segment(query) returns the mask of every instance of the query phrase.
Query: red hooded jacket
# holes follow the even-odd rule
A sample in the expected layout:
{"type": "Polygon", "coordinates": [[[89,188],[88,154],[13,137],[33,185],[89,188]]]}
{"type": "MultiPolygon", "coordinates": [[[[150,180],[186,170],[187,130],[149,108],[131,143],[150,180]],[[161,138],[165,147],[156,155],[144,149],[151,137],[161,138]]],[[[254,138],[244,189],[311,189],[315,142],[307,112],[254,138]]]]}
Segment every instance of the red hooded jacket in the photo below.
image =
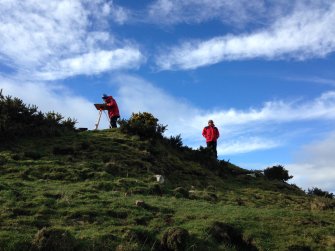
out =
{"type": "Polygon", "coordinates": [[[108,96],[105,100],[105,102],[108,107],[108,114],[110,118],[113,117],[120,116],[118,106],[116,102],[113,98],[112,96],[108,96]]]}
{"type": "Polygon", "coordinates": [[[219,131],[217,128],[218,127],[212,126],[206,126],[203,130],[202,135],[206,138],[206,142],[217,141],[217,140],[219,137],[220,136],[219,131]]]}

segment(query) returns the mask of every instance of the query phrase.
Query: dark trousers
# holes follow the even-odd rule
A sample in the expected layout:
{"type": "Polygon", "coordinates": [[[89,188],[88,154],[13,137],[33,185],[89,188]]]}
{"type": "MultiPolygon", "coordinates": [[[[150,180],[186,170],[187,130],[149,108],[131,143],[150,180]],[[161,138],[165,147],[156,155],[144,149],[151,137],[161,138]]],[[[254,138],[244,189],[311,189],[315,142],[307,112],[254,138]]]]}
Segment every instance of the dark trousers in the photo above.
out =
{"type": "Polygon", "coordinates": [[[110,128],[117,128],[117,123],[116,123],[118,119],[120,116],[116,116],[114,117],[110,117],[110,128]]]}
{"type": "Polygon", "coordinates": [[[215,141],[209,141],[211,142],[206,142],[207,144],[207,148],[211,149],[211,150],[214,154],[214,155],[217,159],[217,142],[215,141]]]}

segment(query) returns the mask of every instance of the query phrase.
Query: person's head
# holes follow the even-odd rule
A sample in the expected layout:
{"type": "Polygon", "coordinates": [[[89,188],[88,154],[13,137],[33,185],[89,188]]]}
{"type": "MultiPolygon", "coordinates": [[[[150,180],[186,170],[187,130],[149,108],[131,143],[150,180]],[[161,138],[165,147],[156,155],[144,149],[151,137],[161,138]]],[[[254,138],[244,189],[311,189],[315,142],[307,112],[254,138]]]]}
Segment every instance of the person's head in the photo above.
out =
{"type": "Polygon", "coordinates": [[[107,94],[103,94],[102,97],[103,100],[105,101],[108,97],[108,95],[107,94]]]}
{"type": "Polygon", "coordinates": [[[209,120],[208,123],[209,126],[215,125],[214,124],[213,120],[209,120]]]}

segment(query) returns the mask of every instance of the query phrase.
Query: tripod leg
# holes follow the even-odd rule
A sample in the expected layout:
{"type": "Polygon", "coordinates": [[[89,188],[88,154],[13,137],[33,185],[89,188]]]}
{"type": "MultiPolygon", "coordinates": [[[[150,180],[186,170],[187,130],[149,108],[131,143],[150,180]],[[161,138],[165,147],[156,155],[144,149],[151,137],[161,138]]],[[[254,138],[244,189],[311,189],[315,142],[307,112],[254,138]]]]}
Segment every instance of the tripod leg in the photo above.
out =
{"type": "Polygon", "coordinates": [[[97,123],[95,124],[96,126],[95,130],[97,130],[99,125],[102,113],[102,110],[99,110],[99,117],[97,123]]]}

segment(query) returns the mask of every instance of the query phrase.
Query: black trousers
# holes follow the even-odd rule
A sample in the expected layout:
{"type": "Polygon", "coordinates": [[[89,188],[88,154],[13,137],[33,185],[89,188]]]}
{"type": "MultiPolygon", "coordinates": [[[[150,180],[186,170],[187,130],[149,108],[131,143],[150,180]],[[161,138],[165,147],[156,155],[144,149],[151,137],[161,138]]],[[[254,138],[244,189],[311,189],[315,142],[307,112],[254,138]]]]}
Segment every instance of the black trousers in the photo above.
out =
{"type": "Polygon", "coordinates": [[[206,142],[207,144],[207,148],[211,149],[214,154],[214,155],[217,159],[217,142],[215,141],[209,141],[211,142],[206,142]]]}
{"type": "Polygon", "coordinates": [[[116,123],[118,119],[119,117],[120,119],[120,116],[116,116],[114,117],[110,117],[110,128],[117,128],[117,123],[116,123]]]}

